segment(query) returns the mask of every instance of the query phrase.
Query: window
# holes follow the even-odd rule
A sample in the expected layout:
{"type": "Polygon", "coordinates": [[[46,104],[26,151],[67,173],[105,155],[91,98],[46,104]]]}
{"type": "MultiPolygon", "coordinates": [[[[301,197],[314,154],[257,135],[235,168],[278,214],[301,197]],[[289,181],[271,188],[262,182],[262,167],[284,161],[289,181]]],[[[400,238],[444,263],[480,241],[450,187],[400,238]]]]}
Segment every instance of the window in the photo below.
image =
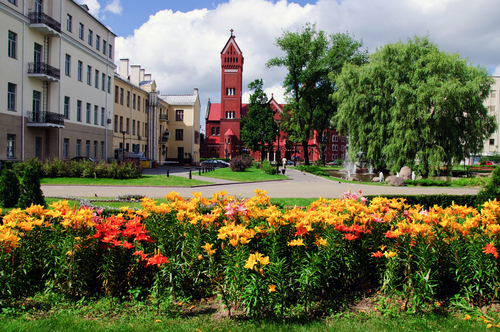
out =
{"type": "Polygon", "coordinates": [[[133,94],[132,100],[133,108],[134,109],[136,109],[136,94],[133,94]]]}
{"type": "Polygon", "coordinates": [[[82,101],[78,100],[77,101],[77,121],[81,122],[82,121],[81,119],[81,115],[82,101]]]}
{"type": "Polygon", "coordinates": [[[176,110],[176,121],[183,121],[183,110],[176,110]]]}
{"type": "Polygon", "coordinates": [[[82,61],[78,61],[77,77],[78,81],[82,81],[82,75],[83,65],[82,61]]]}
{"type": "Polygon", "coordinates": [[[79,24],[79,37],[82,41],[84,38],[84,24],[80,23],[79,24]]]}
{"type": "Polygon", "coordinates": [[[8,31],[8,56],[12,58],[17,58],[17,34],[11,31],[8,31]]]}
{"type": "Polygon", "coordinates": [[[103,40],[103,45],[102,50],[104,55],[106,55],[106,42],[107,41],[103,40]]]}
{"type": "Polygon", "coordinates": [[[92,46],[93,34],[92,30],[89,29],[88,34],[88,43],[91,47],[92,46]]]}
{"type": "Polygon", "coordinates": [[[489,145],[495,145],[495,140],[493,139],[489,139],[489,145]]]}
{"type": "Polygon", "coordinates": [[[219,136],[220,136],[220,127],[217,127],[216,130],[216,135],[219,136]]]}
{"type": "Polygon", "coordinates": [[[86,157],[90,157],[90,140],[86,140],[85,155],[86,157]]]}
{"type": "Polygon", "coordinates": [[[119,98],[118,100],[119,92],[118,94],[119,90],[119,87],[115,85],[115,103],[118,103],[119,98]]]}
{"type": "Polygon", "coordinates": [[[69,140],[68,138],[64,138],[63,147],[63,158],[67,159],[69,154],[69,140]]]}
{"type": "Polygon", "coordinates": [[[493,89],[490,93],[490,97],[492,98],[496,98],[496,91],[494,90],[493,89]]]}
{"type": "Polygon", "coordinates": [[[76,155],[77,157],[81,156],[81,139],[77,139],[76,144],[76,155]]]}
{"type": "Polygon", "coordinates": [[[94,158],[97,158],[98,142],[96,141],[94,141],[93,150],[94,150],[93,153],[94,158]]]}
{"type": "Polygon", "coordinates": [[[65,74],[66,76],[70,76],[70,72],[71,56],[67,54],[65,56],[65,74]]]}
{"type": "Polygon", "coordinates": [[[123,105],[123,95],[124,89],[122,88],[120,88],[120,104],[123,105]]]}
{"type": "Polygon", "coordinates": [[[338,147],[335,143],[333,146],[332,144],[332,151],[338,151],[338,147]]]}
{"type": "Polygon", "coordinates": [[[127,91],[126,104],[127,107],[130,107],[130,91],[127,91]]]}
{"type": "Polygon", "coordinates": [[[99,86],[99,70],[95,70],[95,88],[97,88],[98,90],[99,86]]]}
{"type": "Polygon", "coordinates": [[[114,118],[114,132],[118,132],[118,115],[115,115],[114,118]]]}
{"type": "Polygon", "coordinates": [[[135,135],[135,130],[136,120],[133,120],[132,125],[132,135],[135,135]]]}
{"type": "Polygon", "coordinates": [[[13,134],[7,134],[7,153],[6,157],[9,158],[15,158],[15,135],[13,134]]]}
{"type": "Polygon", "coordinates": [[[87,68],[87,84],[90,85],[91,85],[91,77],[92,67],[88,65],[87,68]]]}
{"type": "Polygon", "coordinates": [[[140,105],[141,107],[141,99],[139,95],[138,97],[138,106],[137,104],[138,108],[138,111],[142,110],[141,109],[140,105]]]}
{"type": "Polygon", "coordinates": [[[183,139],[183,129],[176,129],[175,132],[175,140],[178,141],[182,141],[183,139]]]}
{"type": "Polygon", "coordinates": [[[112,45],[110,44],[108,48],[109,48],[108,56],[111,60],[113,58],[112,55],[112,51],[113,53],[112,49],[112,45]]]}
{"type": "Polygon", "coordinates": [[[130,123],[130,119],[128,118],[126,118],[126,132],[127,134],[131,133],[129,131],[130,123]]]}
{"type": "Polygon", "coordinates": [[[101,109],[101,126],[105,126],[105,109],[103,106],[101,109]]]}
{"type": "Polygon", "coordinates": [[[96,104],[94,107],[94,125],[98,125],[98,110],[99,108],[96,104]]]}
{"type": "Polygon", "coordinates": [[[90,120],[91,114],[90,116],[91,109],[91,105],[92,104],[88,103],[86,105],[86,123],[91,123],[91,118],[90,120]]]}
{"type": "Polygon", "coordinates": [[[211,135],[214,136],[215,136],[215,129],[217,128],[213,127],[211,129],[211,135]]]}
{"type": "Polygon", "coordinates": [[[101,141],[101,151],[100,158],[104,158],[104,141],[101,141]]]}
{"type": "Polygon", "coordinates": [[[123,131],[123,116],[120,116],[120,133],[124,132],[123,131]]]}
{"type": "Polygon", "coordinates": [[[96,35],[96,43],[95,41],[96,49],[99,50],[100,50],[100,36],[98,35],[96,35]]]}
{"type": "Polygon", "coordinates": [[[107,92],[110,93],[111,93],[111,78],[109,75],[108,77],[107,92]]]}
{"type": "Polygon", "coordinates": [[[8,92],[7,105],[7,109],[10,111],[16,111],[16,84],[10,83],[8,83],[8,92]]]}
{"type": "Polygon", "coordinates": [[[72,16],[68,14],[67,15],[67,30],[70,32],[72,32],[72,16]]]}
{"type": "Polygon", "coordinates": [[[12,3],[12,4],[17,6],[17,0],[8,0],[8,2],[12,3]]]}
{"type": "Polygon", "coordinates": [[[102,81],[101,79],[102,90],[105,91],[106,75],[105,73],[102,73],[102,81]]]}
{"type": "Polygon", "coordinates": [[[65,119],[69,119],[70,103],[70,97],[66,96],[64,98],[64,117],[65,119]]]}
{"type": "Polygon", "coordinates": [[[346,141],[346,137],[344,136],[342,136],[342,143],[345,143],[346,141]]]}
{"type": "Polygon", "coordinates": [[[496,109],[494,105],[490,106],[489,107],[490,113],[493,113],[491,114],[495,113],[495,111],[496,109]]]}
{"type": "Polygon", "coordinates": [[[346,149],[346,148],[343,144],[341,147],[341,151],[345,151],[346,149]]]}
{"type": "Polygon", "coordinates": [[[149,133],[148,135],[148,125],[146,122],[144,125],[144,136],[147,137],[148,137],[149,133]]]}
{"type": "Polygon", "coordinates": [[[137,135],[140,136],[140,121],[137,121],[137,135]]]}
{"type": "Polygon", "coordinates": [[[332,138],[332,142],[338,142],[338,135],[333,135],[332,138]]]}

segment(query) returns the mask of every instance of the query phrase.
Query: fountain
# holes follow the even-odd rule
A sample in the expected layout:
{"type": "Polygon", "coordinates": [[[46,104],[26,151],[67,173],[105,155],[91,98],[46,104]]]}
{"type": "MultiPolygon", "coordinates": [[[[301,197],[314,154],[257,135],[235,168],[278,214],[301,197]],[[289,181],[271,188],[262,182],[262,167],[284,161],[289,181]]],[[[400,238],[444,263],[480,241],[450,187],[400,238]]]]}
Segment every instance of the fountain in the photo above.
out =
{"type": "Polygon", "coordinates": [[[351,161],[349,154],[346,154],[346,158],[344,161],[342,170],[326,170],[326,172],[335,177],[347,179],[351,178],[351,175],[363,182],[371,182],[372,178],[375,177],[373,166],[368,160],[362,159],[365,153],[360,150],[356,155],[358,161],[351,161]]]}

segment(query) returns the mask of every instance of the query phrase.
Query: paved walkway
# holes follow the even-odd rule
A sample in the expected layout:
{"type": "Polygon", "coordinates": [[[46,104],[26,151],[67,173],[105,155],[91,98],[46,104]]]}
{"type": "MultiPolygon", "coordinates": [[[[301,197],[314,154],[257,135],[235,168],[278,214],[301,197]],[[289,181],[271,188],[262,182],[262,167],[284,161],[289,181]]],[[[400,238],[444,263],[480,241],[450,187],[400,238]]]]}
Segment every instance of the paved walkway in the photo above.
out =
{"type": "MultiPolygon", "coordinates": [[[[225,190],[228,194],[247,198],[255,196],[255,189],[266,190],[269,197],[278,198],[315,198],[319,197],[330,198],[339,198],[343,192],[350,190],[354,192],[362,191],[364,195],[383,195],[400,194],[407,195],[430,194],[448,194],[453,195],[478,194],[479,188],[423,187],[400,187],[363,185],[356,183],[347,183],[330,180],[289,168],[286,173],[290,180],[281,180],[247,183],[236,182],[198,176],[198,172],[192,172],[192,178],[212,182],[213,185],[186,187],[165,187],[101,186],[75,186],[41,185],[45,196],[64,196],[87,197],[116,197],[120,195],[139,194],[154,198],[162,197],[173,190],[185,197],[191,197],[193,193],[200,192],[208,198],[215,192],[225,190]]],[[[171,174],[188,177],[190,172],[182,168],[170,169],[171,174]]],[[[162,170],[149,170],[146,174],[161,174],[162,170]]]]}

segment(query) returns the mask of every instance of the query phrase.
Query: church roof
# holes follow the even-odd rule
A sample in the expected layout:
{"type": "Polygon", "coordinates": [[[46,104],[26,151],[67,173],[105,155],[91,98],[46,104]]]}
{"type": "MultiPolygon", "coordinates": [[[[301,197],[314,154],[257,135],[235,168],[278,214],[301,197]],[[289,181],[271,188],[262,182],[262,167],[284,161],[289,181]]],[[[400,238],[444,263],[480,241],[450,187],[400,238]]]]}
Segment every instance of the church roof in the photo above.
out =
{"type": "Polygon", "coordinates": [[[240,49],[235,40],[235,36],[232,35],[232,31],[231,34],[231,35],[226,44],[221,52],[221,54],[222,54],[226,53],[227,49],[231,46],[233,46],[239,55],[242,53],[240,49]]]}
{"type": "MultiPolygon", "coordinates": [[[[211,103],[211,101],[207,108],[207,113],[205,117],[208,121],[219,121],[221,120],[220,116],[221,108],[221,103],[211,103]]],[[[248,111],[248,104],[242,104],[241,109],[241,116],[246,116],[248,111]]]]}
{"type": "Polygon", "coordinates": [[[231,130],[233,129],[229,128],[224,135],[225,136],[235,136],[235,133],[231,130]]]}

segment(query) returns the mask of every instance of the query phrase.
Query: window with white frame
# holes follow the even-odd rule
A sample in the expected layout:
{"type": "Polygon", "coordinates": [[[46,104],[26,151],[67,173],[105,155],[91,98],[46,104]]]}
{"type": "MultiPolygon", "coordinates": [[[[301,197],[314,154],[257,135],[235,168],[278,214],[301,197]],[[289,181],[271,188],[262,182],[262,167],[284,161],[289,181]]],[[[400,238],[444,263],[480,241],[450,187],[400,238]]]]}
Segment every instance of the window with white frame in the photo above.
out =
{"type": "Polygon", "coordinates": [[[8,91],[7,106],[7,110],[12,111],[16,111],[16,91],[17,87],[16,84],[10,83],[8,83],[8,91]]]}
{"type": "Polygon", "coordinates": [[[91,47],[92,46],[93,40],[93,34],[92,30],[89,29],[88,32],[88,43],[91,47]]]}
{"type": "Polygon", "coordinates": [[[80,21],[79,26],[79,37],[82,41],[84,38],[84,23],[83,25],[80,21]]]}
{"type": "Polygon", "coordinates": [[[7,153],[6,157],[9,158],[15,158],[15,134],[7,134],[7,153]]]}
{"type": "Polygon", "coordinates": [[[71,60],[71,56],[68,54],[66,54],[65,57],[65,74],[66,76],[70,76],[71,60]]]}
{"type": "Polygon", "coordinates": [[[11,31],[8,31],[8,56],[11,58],[17,58],[17,34],[11,31]]]}
{"type": "Polygon", "coordinates": [[[69,155],[69,138],[64,138],[63,147],[63,158],[67,159],[69,155]]]}
{"type": "Polygon", "coordinates": [[[77,75],[77,79],[78,81],[82,81],[83,62],[82,61],[78,61],[77,75]]]}
{"type": "Polygon", "coordinates": [[[92,104],[88,103],[86,105],[86,123],[90,124],[91,122],[91,105],[92,104]]]}
{"type": "Polygon", "coordinates": [[[68,14],[67,15],[67,30],[70,32],[72,32],[72,16],[68,14]]]}
{"type": "Polygon", "coordinates": [[[96,104],[94,107],[94,125],[98,125],[98,112],[99,108],[96,104]]]}
{"type": "Polygon", "coordinates": [[[87,67],[87,84],[90,85],[91,85],[91,78],[92,68],[89,64],[87,67]]]}
{"type": "Polygon", "coordinates": [[[82,102],[81,100],[77,100],[77,121],[81,122],[82,120],[81,121],[82,111],[82,102]]]}
{"type": "Polygon", "coordinates": [[[96,49],[99,50],[100,50],[100,36],[98,35],[96,35],[96,43],[95,41],[96,49]]]}
{"type": "Polygon", "coordinates": [[[69,96],[65,96],[64,99],[64,117],[65,119],[69,119],[70,105],[70,98],[69,96]]]}

